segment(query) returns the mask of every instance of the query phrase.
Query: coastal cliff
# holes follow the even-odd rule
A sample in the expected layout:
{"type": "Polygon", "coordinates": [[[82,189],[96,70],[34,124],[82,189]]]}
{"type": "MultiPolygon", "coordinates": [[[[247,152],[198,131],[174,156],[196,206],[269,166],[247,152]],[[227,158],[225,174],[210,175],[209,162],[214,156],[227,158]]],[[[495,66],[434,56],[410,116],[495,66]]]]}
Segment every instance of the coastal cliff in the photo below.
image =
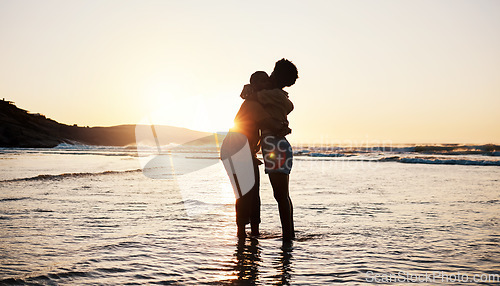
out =
{"type": "MultiPolygon", "coordinates": [[[[135,133],[136,125],[122,125],[107,127],[80,127],[76,125],[68,125],[60,123],[41,114],[37,113],[31,113],[25,110],[19,108],[12,102],[4,99],[0,101],[0,147],[48,148],[54,147],[62,143],[110,146],[125,146],[135,144],[135,133]]],[[[168,142],[162,141],[163,144],[173,142],[181,143],[201,137],[205,133],[177,127],[165,126],[156,126],[158,135],[164,134],[168,134],[168,142]]]]}

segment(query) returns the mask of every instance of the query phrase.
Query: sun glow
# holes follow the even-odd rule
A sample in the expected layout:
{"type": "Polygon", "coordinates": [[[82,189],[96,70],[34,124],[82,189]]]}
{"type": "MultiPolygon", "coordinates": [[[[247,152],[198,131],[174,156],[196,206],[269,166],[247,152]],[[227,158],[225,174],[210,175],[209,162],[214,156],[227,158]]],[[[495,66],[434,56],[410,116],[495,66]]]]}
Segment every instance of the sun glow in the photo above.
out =
{"type": "Polygon", "coordinates": [[[186,128],[197,131],[212,132],[226,132],[234,125],[233,121],[235,113],[234,106],[227,104],[227,100],[221,97],[198,95],[186,95],[179,91],[167,91],[161,86],[152,89],[145,97],[150,99],[148,103],[149,114],[148,115],[152,124],[186,128]]]}

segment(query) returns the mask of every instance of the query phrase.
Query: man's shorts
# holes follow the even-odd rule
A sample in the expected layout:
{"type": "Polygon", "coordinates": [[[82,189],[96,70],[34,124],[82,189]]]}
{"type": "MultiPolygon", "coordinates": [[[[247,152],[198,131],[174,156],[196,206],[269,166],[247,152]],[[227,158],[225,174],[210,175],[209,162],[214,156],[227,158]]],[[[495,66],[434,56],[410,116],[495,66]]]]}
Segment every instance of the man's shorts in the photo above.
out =
{"type": "Polygon", "coordinates": [[[261,142],[262,152],[265,165],[265,173],[279,173],[290,174],[292,166],[293,156],[292,148],[290,144],[285,137],[269,136],[265,136],[261,142]]]}

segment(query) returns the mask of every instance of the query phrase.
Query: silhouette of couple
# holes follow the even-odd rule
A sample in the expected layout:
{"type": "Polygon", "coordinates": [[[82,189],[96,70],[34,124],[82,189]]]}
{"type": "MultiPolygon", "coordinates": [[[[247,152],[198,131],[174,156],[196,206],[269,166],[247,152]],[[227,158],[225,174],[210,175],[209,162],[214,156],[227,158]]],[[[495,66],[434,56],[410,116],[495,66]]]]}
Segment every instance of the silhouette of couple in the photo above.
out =
{"type": "Polygon", "coordinates": [[[283,242],[289,242],[294,239],[295,235],[293,219],[293,206],[289,194],[289,176],[292,166],[292,150],[291,146],[285,137],[291,130],[288,125],[287,115],[293,110],[293,105],[288,97],[288,93],[282,89],[293,85],[298,77],[297,67],[285,58],[276,62],[273,72],[269,75],[262,71],[255,72],[250,79],[250,83],[244,86],[241,96],[244,100],[235,118],[235,127],[231,130],[245,135],[249,143],[253,167],[253,174],[245,174],[254,177],[255,184],[248,192],[236,199],[236,214],[237,234],[239,238],[246,238],[245,226],[250,223],[252,236],[259,236],[260,212],[260,196],[259,192],[260,178],[258,166],[263,163],[255,156],[261,148],[265,166],[265,172],[269,177],[273,189],[273,193],[278,205],[282,229],[283,242]]]}

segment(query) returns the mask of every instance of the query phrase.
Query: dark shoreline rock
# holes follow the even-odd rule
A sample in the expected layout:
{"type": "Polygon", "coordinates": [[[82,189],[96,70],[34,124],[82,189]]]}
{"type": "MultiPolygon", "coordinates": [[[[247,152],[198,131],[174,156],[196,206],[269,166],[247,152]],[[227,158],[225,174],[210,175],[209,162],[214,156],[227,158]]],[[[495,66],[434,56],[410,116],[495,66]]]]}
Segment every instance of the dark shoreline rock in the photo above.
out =
{"type": "MultiPolygon", "coordinates": [[[[41,114],[35,114],[19,108],[13,102],[4,100],[0,100],[0,147],[41,148],[52,148],[57,146],[62,143],[75,144],[109,146],[126,146],[135,144],[135,131],[136,125],[122,125],[107,127],[81,127],[74,125],[73,126],[59,123],[41,114]]],[[[169,140],[162,140],[162,144],[172,143],[170,142],[182,143],[202,136],[207,133],[182,128],[166,126],[158,126],[157,132],[169,140]]]]}

